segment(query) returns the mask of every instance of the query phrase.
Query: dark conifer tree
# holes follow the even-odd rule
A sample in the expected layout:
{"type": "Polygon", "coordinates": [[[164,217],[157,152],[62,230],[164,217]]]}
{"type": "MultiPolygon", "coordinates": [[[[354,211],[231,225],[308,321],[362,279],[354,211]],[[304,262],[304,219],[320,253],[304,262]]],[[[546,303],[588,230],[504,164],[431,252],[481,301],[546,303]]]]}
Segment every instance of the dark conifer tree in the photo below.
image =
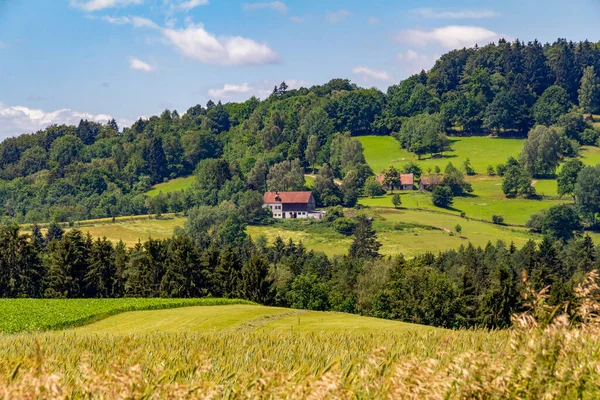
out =
{"type": "Polygon", "coordinates": [[[358,219],[358,223],[354,232],[354,238],[349,250],[349,256],[352,258],[371,259],[379,257],[379,248],[381,247],[381,243],[377,239],[376,231],[372,227],[372,220],[365,216],[360,216],[358,219]]]}
{"type": "Polygon", "coordinates": [[[268,276],[269,269],[268,262],[263,258],[255,254],[246,265],[242,268],[242,278],[244,294],[246,299],[257,302],[261,304],[270,304],[273,296],[272,289],[272,283],[268,276]]]}
{"type": "Polygon", "coordinates": [[[107,298],[116,297],[117,280],[118,279],[115,262],[115,252],[112,243],[105,238],[101,239],[99,238],[93,244],[89,253],[88,268],[84,278],[87,297],[94,297],[107,298]]]}

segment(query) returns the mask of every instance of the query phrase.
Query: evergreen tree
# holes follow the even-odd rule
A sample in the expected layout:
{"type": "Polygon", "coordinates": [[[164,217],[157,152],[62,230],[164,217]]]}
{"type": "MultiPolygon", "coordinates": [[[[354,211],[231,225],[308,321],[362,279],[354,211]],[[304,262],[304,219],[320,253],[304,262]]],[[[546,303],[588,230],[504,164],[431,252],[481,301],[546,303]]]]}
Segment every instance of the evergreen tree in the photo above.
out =
{"type": "Polygon", "coordinates": [[[167,176],[167,162],[165,154],[163,148],[162,139],[159,137],[155,137],[150,140],[148,148],[146,157],[145,158],[148,166],[148,170],[153,183],[162,182],[163,178],[167,176]]]}
{"type": "Polygon", "coordinates": [[[49,226],[47,231],[46,234],[46,240],[45,238],[46,243],[50,243],[54,240],[61,240],[64,234],[64,231],[60,225],[55,222],[52,222],[49,226]]]}
{"type": "Polygon", "coordinates": [[[377,239],[376,231],[372,227],[372,220],[365,216],[362,215],[357,218],[358,223],[354,231],[354,238],[349,250],[349,255],[351,258],[368,259],[373,259],[379,257],[379,248],[381,247],[381,243],[377,239]]]}
{"type": "Polygon", "coordinates": [[[584,71],[579,91],[579,105],[585,113],[600,113],[600,79],[596,74],[594,66],[589,66],[584,71]]]}
{"type": "Polygon", "coordinates": [[[62,239],[50,242],[48,264],[49,262],[47,288],[45,294],[48,297],[59,297],[72,298],[81,297],[85,295],[84,285],[84,278],[87,271],[88,259],[90,247],[89,243],[91,239],[85,238],[81,231],[73,230],[66,233],[62,239]]]}
{"type": "Polygon", "coordinates": [[[115,252],[112,243],[105,238],[98,238],[93,244],[89,253],[88,263],[89,267],[84,277],[86,297],[110,298],[115,297],[118,277],[116,273],[115,256],[115,252]]]}
{"type": "Polygon", "coordinates": [[[222,252],[221,252],[218,265],[215,271],[216,277],[215,282],[217,286],[216,290],[219,295],[229,298],[238,298],[243,296],[242,290],[242,264],[233,248],[229,246],[222,252]]]}
{"type": "Polygon", "coordinates": [[[253,255],[247,264],[245,264],[241,271],[243,288],[244,294],[246,299],[267,305],[270,304],[272,297],[272,281],[268,278],[269,268],[267,261],[263,258],[257,255],[253,255]]]}
{"type": "Polygon", "coordinates": [[[501,328],[509,327],[511,323],[511,316],[518,311],[519,303],[519,292],[517,288],[517,277],[513,270],[504,265],[498,266],[493,274],[490,288],[486,293],[480,312],[482,320],[484,326],[495,326],[501,328]]]}

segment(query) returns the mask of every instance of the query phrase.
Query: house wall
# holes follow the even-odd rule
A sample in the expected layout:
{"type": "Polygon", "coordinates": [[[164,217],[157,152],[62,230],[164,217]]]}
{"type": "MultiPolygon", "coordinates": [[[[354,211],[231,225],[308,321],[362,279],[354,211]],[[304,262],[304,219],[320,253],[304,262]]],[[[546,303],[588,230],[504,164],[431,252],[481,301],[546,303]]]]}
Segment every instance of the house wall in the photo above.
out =
{"type": "Polygon", "coordinates": [[[274,218],[283,218],[283,212],[282,205],[279,203],[276,203],[272,204],[266,204],[265,206],[270,209],[272,213],[274,218]]]}

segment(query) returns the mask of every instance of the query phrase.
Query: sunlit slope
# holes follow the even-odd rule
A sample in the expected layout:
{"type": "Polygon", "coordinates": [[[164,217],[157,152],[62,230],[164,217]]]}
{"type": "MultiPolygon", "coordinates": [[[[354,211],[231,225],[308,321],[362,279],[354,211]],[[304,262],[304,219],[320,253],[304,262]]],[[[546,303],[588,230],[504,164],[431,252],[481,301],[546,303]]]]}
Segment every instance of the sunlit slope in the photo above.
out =
{"type": "Polygon", "coordinates": [[[74,330],[80,333],[109,334],[128,334],[157,332],[180,333],[197,333],[223,331],[268,332],[287,331],[318,332],[329,331],[388,332],[435,329],[418,325],[341,313],[308,311],[283,308],[248,305],[188,307],[164,310],[126,312],[74,330]]]}

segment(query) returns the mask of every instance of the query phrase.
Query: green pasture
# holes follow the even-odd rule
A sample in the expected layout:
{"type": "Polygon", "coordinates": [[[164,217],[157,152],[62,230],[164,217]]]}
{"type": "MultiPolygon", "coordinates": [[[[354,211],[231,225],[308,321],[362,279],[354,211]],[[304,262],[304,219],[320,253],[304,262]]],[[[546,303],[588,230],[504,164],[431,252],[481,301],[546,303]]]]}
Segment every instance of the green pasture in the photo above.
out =
{"type": "Polygon", "coordinates": [[[152,189],[145,193],[150,197],[154,197],[161,193],[166,194],[172,192],[184,190],[190,187],[194,183],[196,179],[194,175],[191,176],[176,178],[163,183],[158,184],[152,187],[152,189]]]}
{"type": "MultiPolygon", "coordinates": [[[[374,227],[377,232],[378,239],[382,244],[381,253],[387,255],[403,254],[410,257],[427,252],[437,252],[466,245],[470,242],[477,246],[484,246],[489,242],[500,240],[520,246],[530,239],[537,239],[536,235],[529,234],[525,228],[507,227],[479,221],[466,219],[454,214],[409,209],[376,208],[365,211],[374,218],[374,227]],[[456,225],[460,225],[462,229],[460,236],[454,232],[456,225]]],[[[279,236],[285,241],[291,239],[295,242],[301,241],[308,249],[323,252],[329,256],[346,254],[351,243],[351,237],[345,236],[322,224],[314,224],[303,228],[304,221],[287,221],[283,223],[276,223],[271,226],[248,226],[247,233],[253,237],[263,235],[271,243],[279,236]]],[[[387,197],[391,208],[391,195],[387,197]]]]}
{"type": "Polygon", "coordinates": [[[424,156],[419,161],[416,155],[400,148],[399,142],[391,136],[363,136],[359,138],[363,146],[366,160],[376,174],[392,165],[398,168],[412,160],[418,163],[426,174],[429,168],[434,169],[437,164],[442,171],[449,162],[459,168],[468,157],[472,167],[479,174],[486,174],[488,165],[495,166],[505,162],[507,158],[511,156],[518,157],[524,143],[524,139],[508,139],[485,137],[450,137],[451,150],[445,153],[439,158],[432,159],[429,155],[424,156]]]}
{"type": "MultiPolygon", "coordinates": [[[[497,196],[491,197],[476,195],[476,191],[472,196],[459,197],[455,197],[452,207],[448,209],[440,208],[433,205],[430,194],[417,191],[405,192],[401,194],[402,206],[408,208],[421,208],[458,215],[464,212],[468,217],[491,221],[493,215],[503,215],[506,224],[524,225],[528,220],[530,215],[544,209],[550,208],[554,205],[562,204],[570,201],[569,199],[543,200],[509,199],[497,196]]],[[[360,204],[371,207],[382,207],[393,208],[392,199],[392,194],[370,198],[364,197],[359,200],[360,204]]]]}

